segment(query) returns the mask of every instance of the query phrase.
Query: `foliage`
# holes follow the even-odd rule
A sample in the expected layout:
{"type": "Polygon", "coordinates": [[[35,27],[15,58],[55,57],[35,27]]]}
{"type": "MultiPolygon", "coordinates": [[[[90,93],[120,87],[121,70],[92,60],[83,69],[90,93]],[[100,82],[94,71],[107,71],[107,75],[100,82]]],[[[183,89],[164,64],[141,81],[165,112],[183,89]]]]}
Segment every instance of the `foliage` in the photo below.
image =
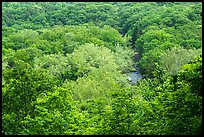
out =
{"type": "Polygon", "coordinates": [[[179,48],[172,48],[171,51],[167,51],[167,52],[162,54],[161,56],[160,63],[161,61],[161,66],[163,70],[172,75],[177,75],[179,70],[180,70],[181,66],[190,62],[193,61],[195,55],[199,55],[197,54],[201,53],[201,50],[185,49],[181,47],[177,47],[179,48]]]}
{"type": "Polygon", "coordinates": [[[202,130],[202,23],[202,3],[198,2],[135,2],[89,2],[2,2],[2,134],[7,135],[122,135],[202,135],[202,130]],[[135,84],[131,84],[127,79],[128,73],[137,71],[144,76],[135,84]]]}

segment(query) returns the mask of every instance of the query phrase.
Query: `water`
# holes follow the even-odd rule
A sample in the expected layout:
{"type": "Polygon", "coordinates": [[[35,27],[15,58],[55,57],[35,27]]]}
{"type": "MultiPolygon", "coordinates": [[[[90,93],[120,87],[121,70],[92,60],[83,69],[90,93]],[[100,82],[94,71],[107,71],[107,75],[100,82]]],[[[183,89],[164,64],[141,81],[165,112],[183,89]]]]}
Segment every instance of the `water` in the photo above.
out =
{"type": "Polygon", "coordinates": [[[139,79],[143,78],[143,77],[138,71],[136,72],[130,72],[127,77],[127,78],[132,84],[136,84],[139,79]]]}
{"type": "MultiPolygon", "coordinates": [[[[127,74],[127,78],[129,81],[131,85],[136,84],[139,79],[143,78],[143,76],[141,75],[139,67],[135,66],[134,66],[136,71],[130,72],[127,74]]],[[[139,61],[141,57],[140,56],[139,52],[137,51],[136,50],[134,57],[134,61],[137,62],[139,61]]]]}

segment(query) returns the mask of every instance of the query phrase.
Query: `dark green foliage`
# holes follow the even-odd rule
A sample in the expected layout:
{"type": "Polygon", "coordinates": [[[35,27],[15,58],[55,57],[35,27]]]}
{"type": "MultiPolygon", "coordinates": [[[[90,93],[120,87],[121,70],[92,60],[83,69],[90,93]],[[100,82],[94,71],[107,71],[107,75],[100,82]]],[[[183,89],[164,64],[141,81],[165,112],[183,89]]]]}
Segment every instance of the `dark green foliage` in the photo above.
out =
{"type": "Polygon", "coordinates": [[[56,81],[51,80],[48,75],[44,72],[39,70],[40,71],[36,71],[32,69],[31,65],[20,60],[16,60],[18,61],[14,61],[14,67],[10,69],[5,69],[3,74],[4,80],[4,82],[2,86],[2,96],[3,102],[2,104],[3,116],[2,118],[4,122],[3,123],[4,126],[2,130],[6,132],[6,134],[19,134],[22,129],[21,130],[21,125],[20,123],[25,116],[29,114],[33,116],[34,105],[33,107],[33,102],[36,98],[38,94],[51,90],[52,90],[52,86],[54,86],[56,82],[56,81]],[[13,119],[9,118],[11,113],[11,117],[15,117],[13,119]]]}
{"type": "Polygon", "coordinates": [[[197,2],[102,2],[27,2],[2,2],[2,134],[7,135],[202,135],[202,130],[202,23],[202,3],[197,2]],[[143,73],[143,78],[132,84],[127,77],[129,73],[135,71],[143,73]]]}

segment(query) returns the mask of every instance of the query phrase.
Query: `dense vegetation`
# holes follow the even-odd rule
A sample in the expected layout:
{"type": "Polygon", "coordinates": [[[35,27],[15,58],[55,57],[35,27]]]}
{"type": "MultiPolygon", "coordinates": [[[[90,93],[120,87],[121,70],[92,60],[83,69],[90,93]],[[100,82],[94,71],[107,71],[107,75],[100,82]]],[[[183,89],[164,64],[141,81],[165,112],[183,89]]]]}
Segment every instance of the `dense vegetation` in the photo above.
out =
{"type": "Polygon", "coordinates": [[[128,134],[145,135],[197,135],[202,134],[202,32],[202,3],[196,2],[107,2],[28,2],[2,2],[2,9],[2,123],[2,134],[28,135],[32,134],[47,135],[69,134],[85,135],[89,134],[106,135],[128,134]],[[127,73],[135,70],[135,66],[139,67],[144,78],[132,85],[127,79],[127,73]]]}

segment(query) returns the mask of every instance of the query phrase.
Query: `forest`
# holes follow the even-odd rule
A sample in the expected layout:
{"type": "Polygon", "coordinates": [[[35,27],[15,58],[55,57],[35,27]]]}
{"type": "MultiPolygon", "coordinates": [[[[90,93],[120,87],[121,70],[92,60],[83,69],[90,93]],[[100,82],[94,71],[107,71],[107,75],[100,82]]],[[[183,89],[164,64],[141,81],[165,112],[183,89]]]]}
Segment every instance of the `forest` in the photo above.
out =
{"type": "Polygon", "coordinates": [[[202,135],[202,2],[197,2],[2,2],[2,135],[9,135],[202,135]]]}

